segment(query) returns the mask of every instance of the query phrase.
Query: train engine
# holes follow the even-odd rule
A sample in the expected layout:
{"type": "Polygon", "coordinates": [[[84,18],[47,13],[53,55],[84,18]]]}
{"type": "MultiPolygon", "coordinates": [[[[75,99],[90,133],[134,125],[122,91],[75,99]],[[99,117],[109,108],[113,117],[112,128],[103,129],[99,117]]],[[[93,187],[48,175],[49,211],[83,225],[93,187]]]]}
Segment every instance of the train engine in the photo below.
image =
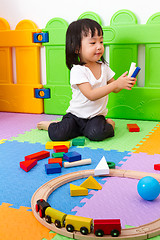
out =
{"type": "Polygon", "coordinates": [[[50,204],[43,199],[39,199],[38,201],[37,199],[37,203],[35,207],[36,207],[36,211],[40,213],[39,214],[41,218],[45,217],[45,212],[46,208],[51,207],[50,204]]]}

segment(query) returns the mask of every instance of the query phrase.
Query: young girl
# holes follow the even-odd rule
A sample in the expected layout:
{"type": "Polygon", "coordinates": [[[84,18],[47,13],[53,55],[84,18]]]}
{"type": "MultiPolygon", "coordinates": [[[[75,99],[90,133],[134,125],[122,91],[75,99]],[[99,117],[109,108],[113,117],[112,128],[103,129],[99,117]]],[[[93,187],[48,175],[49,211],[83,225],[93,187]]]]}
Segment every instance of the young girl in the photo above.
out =
{"type": "Polygon", "coordinates": [[[108,100],[108,94],[112,92],[116,93],[124,89],[131,90],[135,83],[136,79],[127,77],[127,71],[115,81],[113,77],[115,74],[108,66],[104,59],[103,31],[100,25],[96,21],[88,19],[82,19],[74,22],[69,25],[66,35],[66,62],[67,66],[70,70],[70,82],[72,90],[72,98],[68,109],[60,122],[50,122],[44,121],[37,124],[38,129],[48,130],[49,137],[53,141],[62,141],[71,139],[80,136],[84,136],[93,141],[100,141],[110,137],[114,136],[114,132],[115,124],[113,120],[109,119],[104,119],[108,111],[106,107],[108,100]]]}

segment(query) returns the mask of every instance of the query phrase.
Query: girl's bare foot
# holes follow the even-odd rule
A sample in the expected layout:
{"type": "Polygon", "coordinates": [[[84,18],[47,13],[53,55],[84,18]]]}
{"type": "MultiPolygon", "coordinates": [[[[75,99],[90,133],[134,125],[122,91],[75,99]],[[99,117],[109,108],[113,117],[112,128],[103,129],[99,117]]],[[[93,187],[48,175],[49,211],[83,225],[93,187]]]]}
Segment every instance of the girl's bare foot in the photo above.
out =
{"type": "Polygon", "coordinates": [[[106,121],[113,126],[113,129],[115,129],[115,123],[112,119],[108,118],[106,121]]]}
{"type": "Polygon", "coordinates": [[[46,130],[47,131],[50,124],[54,122],[55,122],[55,123],[59,121],[42,121],[37,124],[37,128],[40,130],[46,130]]]}

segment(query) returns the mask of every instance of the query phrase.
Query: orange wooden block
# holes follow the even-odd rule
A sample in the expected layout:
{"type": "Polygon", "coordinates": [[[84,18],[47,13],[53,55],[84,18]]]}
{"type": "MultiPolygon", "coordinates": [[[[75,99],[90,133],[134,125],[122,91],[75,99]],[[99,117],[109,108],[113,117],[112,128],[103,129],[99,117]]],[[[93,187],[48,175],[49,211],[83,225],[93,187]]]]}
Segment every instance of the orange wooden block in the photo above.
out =
{"type": "Polygon", "coordinates": [[[137,124],[127,124],[127,129],[128,127],[129,132],[139,132],[140,130],[140,129],[137,124]]]}
{"type": "Polygon", "coordinates": [[[48,164],[59,163],[62,168],[62,158],[51,158],[49,159],[48,160],[48,164]]]}

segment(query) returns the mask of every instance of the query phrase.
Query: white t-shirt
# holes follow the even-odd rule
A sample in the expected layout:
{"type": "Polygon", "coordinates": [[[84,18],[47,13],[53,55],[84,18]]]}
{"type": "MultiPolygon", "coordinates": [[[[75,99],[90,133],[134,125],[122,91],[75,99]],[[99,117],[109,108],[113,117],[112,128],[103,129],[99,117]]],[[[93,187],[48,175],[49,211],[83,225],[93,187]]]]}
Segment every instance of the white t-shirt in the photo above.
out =
{"type": "Polygon", "coordinates": [[[78,65],[74,65],[71,70],[70,75],[70,82],[72,90],[72,98],[70,102],[70,105],[66,112],[69,113],[69,112],[75,115],[80,118],[84,118],[86,119],[91,118],[98,115],[102,115],[106,116],[108,111],[106,107],[108,102],[108,95],[104,96],[104,97],[94,101],[92,101],[85,97],[79,89],[77,85],[82,83],[89,82],[93,89],[101,87],[106,85],[107,83],[115,74],[107,65],[101,62],[100,61],[101,67],[101,77],[97,80],[89,68],[83,65],[84,66],[78,65]]]}

